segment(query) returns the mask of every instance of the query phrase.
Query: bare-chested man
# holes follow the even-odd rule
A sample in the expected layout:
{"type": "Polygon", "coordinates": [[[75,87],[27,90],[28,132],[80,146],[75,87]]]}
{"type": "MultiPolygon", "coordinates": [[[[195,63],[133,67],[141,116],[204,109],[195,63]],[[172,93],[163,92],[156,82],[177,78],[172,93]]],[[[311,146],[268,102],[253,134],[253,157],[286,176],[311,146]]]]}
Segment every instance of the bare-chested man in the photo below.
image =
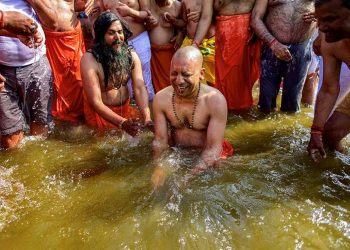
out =
{"type": "Polygon", "coordinates": [[[255,4],[255,0],[214,0],[214,9],[216,17],[216,50],[215,65],[217,82],[216,86],[224,95],[228,103],[229,110],[244,110],[250,108],[253,104],[252,90],[254,83],[258,80],[260,71],[260,42],[254,41],[252,32],[250,29],[250,24],[251,12],[255,4]]]}
{"type": "Polygon", "coordinates": [[[314,5],[312,0],[257,0],[253,11],[251,24],[257,34],[265,43],[262,48],[261,59],[260,89],[259,106],[262,111],[268,113],[276,109],[276,100],[279,90],[281,81],[283,77],[283,88],[281,110],[288,112],[296,112],[300,110],[300,104],[302,88],[306,77],[309,64],[311,60],[311,46],[310,39],[316,26],[315,22],[309,21],[309,14],[314,12],[314,5]]]}
{"type": "Polygon", "coordinates": [[[174,21],[181,16],[181,3],[176,0],[149,0],[149,5],[145,8],[149,10],[149,14],[146,20],[151,28],[149,31],[152,55],[151,62],[152,78],[155,91],[157,92],[166,87],[169,86],[170,70],[170,64],[172,57],[175,52],[175,45],[173,41],[175,34],[175,25],[170,21],[174,21]]]}
{"type": "Polygon", "coordinates": [[[348,93],[328,120],[328,117],[335,104],[339,91],[339,78],[342,61],[350,68],[350,2],[346,0],[316,0],[315,5],[316,9],[315,16],[318,20],[320,31],[324,32],[324,36],[321,45],[321,53],[324,64],[323,83],[320,91],[317,97],[314,120],[311,129],[311,136],[308,148],[308,152],[313,160],[317,161],[321,158],[325,158],[326,154],[324,149],[323,142],[335,150],[342,151],[341,141],[350,131],[350,96],[348,93]]]}
{"type": "MultiPolygon", "coordinates": [[[[148,0],[95,0],[95,5],[99,8],[99,12],[107,10],[113,11],[125,19],[130,29],[133,34],[128,43],[134,48],[140,59],[142,64],[143,77],[145,82],[148,93],[149,100],[152,100],[154,95],[154,89],[152,84],[151,69],[151,47],[149,38],[148,34],[144,25],[144,21],[148,15],[146,11],[144,10],[148,0]]],[[[128,85],[131,96],[132,94],[132,84],[130,80],[128,85]]]]}
{"type": "MultiPolygon", "coordinates": [[[[203,59],[200,51],[192,46],[188,46],[180,49],[175,53],[171,63],[170,81],[171,85],[157,93],[154,99],[153,106],[155,126],[155,138],[153,142],[154,155],[157,159],[162,152],[169,148],[169,145],[184,147],[195,147],[203,149],[199,160],[192,171],[195,173],[200,173],[213,166],[221,158],[225,158],[233,154],[233,146],[224,140],[224,134],[227,118],[227,108],[226,101],[223,95],[216,89],[200,82],[204,77],[204,70],[202,66],[203,59]],[[168,132],[168,124],[172,128],[168,132]]],[[[163,167],[156,167],[152,177],[152,182],[155,187],[161,186],[164,182],[166,177],[163,167]]]]}
{"type": "Polygon", "coordinates": [[[187,24],[186,27],[186,36],[183,42],[182,47],[190,45],[197,46],[195,47],[199,48],[202,53],[203,57],[203,66],[205,69],[205,76],[204,81],[210,85],[215,85],[215,26],[212,22],[213,4],[213,0],[183,0],[183,15],[182,13],[183,18],[187,24]],[[197,39],[197,33],[203,33],[202,37],[197,39]]]}
{"type": "Polygon", "coordinates": [[[92,49],[84,54],[81,63],[84,91],[84,111],[87,123],[91,126],[101,130],[112,128],[121,128],[134,137],[138,131],[139,127],[131,118],[136,118],[134,109],[130,105],[130,100],[127,83],[130,78],[133,80],[133,85],[135,92],[135,98],[145,125],[152,125],[148,103],[147,93],[142,76],[141,64],[136,52],[129,47],[127,40],[131,35],[124,22],[113,12],[103,12],[96,20],[94,24],[94,30],[95,36],[92,49]]]}
{"type": "Polygon", "coordinates": [[[80,59],[85,49],[83,39],[80,23],[74,10],[74,0],[28,0],[32,7],[35,9],[44,28],[46,38],[47,54],[53,71],[54,81],[53,115],[57,120],[69,122],[75,124],[83,122],[83,106],[82,83],[80,72],[80,59]],[[57,19],[57,22],[52,22],[53,17],[57,19]]]}

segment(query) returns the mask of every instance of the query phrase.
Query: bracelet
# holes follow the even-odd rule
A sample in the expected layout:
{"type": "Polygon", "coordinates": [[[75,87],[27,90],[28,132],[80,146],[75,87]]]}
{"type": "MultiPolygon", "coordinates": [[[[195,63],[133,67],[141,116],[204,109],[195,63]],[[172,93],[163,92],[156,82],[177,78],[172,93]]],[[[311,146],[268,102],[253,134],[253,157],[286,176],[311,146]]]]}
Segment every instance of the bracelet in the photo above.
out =
{"type": "Polygon", "coordinates": [[[274,38],[271,42],[268,43],[268,47],[270,48],[278,41],[274,38]]]}
{"type": "Polygon", "coordinates": [[[317,131],[311,130],[310,133],[311,135],[315,134],[320,135],[324,134],[320,131],[317,131]]]}
{"type": "Polygon", "coordinates": [[[323,128],[318,126],[312,125],[311,130],[312,131],[318,131],[322,133],[323,133],[324,129],[323,128]]]}
{"type": "Polygon", "coordinates": [[[5,26],[4,18],[4,14],[2,10],[0,10],[0,29],[3,29],[5,26]]]}

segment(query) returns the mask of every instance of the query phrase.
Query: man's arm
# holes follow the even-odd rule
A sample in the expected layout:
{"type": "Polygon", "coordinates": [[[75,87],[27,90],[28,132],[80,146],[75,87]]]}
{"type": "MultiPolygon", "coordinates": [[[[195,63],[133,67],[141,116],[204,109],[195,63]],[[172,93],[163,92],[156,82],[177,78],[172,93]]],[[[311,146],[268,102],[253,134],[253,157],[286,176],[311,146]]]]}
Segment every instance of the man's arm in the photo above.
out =
{"type": "Polygon", "coordinates": [[[155,96],[153,102],[153,111],[155,127],[155,137],[152,144],[153,150],[153,156],[157,164],[152,175],[151,181],[154,188],[157,188],[163,185],[165,181],[167,172],[166,169],[158,164],[157,160],[158,160],[163,152],[169,148],[168,141],[168,136],[167,121],[166,116],[162,108],[163,102],[167,99],[160,93],[155,96]]]}
{"type": "Polygon", "coordinates": [[[222,145],[224,138],[224,134],[226,126],[227,118],[227,104],[225,98],[221,94],[217,93],[209,102],[208,107],[210,114],[210,118],[207,130],[206,148],[202,152],[199,160],[192,172],[195,174],[198,174],[215,165],[218,159],[219,160],[222,149],[222,145]]]}
{"type": "Polygon", "coordinates": [[[48,0],[27,0],[27,1],[32,7],[36,12],[42,25],[47,28],[54,31],[57,30],[58,26],[58,14],[54,8],[52,7],[52,3],[48,0]]]}
{"type": "MultiPolygon", "coordinates": [[[[264,22],[264,17],[267,11],[268,5],[268,0],[256,0],[252,13],[251,22],[251,26],[254,30],[258,37],[262,39],[271,49],[276,56],[278,58],[285,61],[289,61],[293,59],[288,48],[286,45],[280,43],[269,31],[266,26],[264,22]]],[[[277,19],[276,22],[278,21],[277,19]]]]}
{"type": "Polygon", "coordinates": [[[124,17],[127,16],[129,16],[141,22],[144,22],[148,15],[146,11],[148,8],[149,10],[149,0],[139,0],[140,8],[140,10],[136,10],[132,8],[131,9],[128,5],[121,2],[116,3],[117,7],[116,8],[119,14],[124,17]]]}
{"type": "Polygon", "coordinates": [[[197,46],[200,44],[205,37],[208,31],[212,21],[213,11],[213,6],[214,0],[202,0],[202,5],[201,16],[197,26],[197,28],[195,36],[193,40],[193,44],[197,46]]]}
{"type": "Polygon", "coordinates": [[[134,67],[132,71],[131,76],[133,84],[134,94],[137,105],[143,118],[145,124],[152,122],[150,115],[150,112],[148,104],[148,93],[146,88],[145,85],[142,73],[141,63],[140,60],[135,51],[132,51],[132,55],[134,64],[134,67]]]}
{"type": "Polygon", "coordinates": [[[320,156],[325,159],[326,155],[322,141],[322,133],[326,122],[336,102],[339,92],[339,78],[341,67],[341,61],[336,58],[333,54],[336,44],[332,43],[333,44],[326,43],[324,39],[321,44],[321,52],[323,59],[324,64],[323,65],[323,82],[320,91],[317,96],[315,110],[315,114],[311,131],[310,141],[308,147],[308,151],[311,157],[314,161],[318,161],[320,156]]]}

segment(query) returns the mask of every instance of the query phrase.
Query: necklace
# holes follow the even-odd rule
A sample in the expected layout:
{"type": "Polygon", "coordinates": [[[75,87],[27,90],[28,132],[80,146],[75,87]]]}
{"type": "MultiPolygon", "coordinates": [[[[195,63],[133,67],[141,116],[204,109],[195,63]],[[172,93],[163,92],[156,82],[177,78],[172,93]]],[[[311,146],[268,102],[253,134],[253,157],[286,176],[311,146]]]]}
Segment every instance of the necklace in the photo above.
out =
{"type": "Polygon", "coordinates": [[[172,102],[173,112],[176,118],[180,124],[184,127],[191,129],[193,129],[194,119],[196,109],[198,102],[199,95],[200,91],[201,83],[199,83],[198,91],[196,97],[194,101],[194,105],[191,117],[191,122],[189,123],[185,118],[183,122],[179,117],[178,117],[175,106],[175,90],[173,90],[172,98],[172,102]]]}

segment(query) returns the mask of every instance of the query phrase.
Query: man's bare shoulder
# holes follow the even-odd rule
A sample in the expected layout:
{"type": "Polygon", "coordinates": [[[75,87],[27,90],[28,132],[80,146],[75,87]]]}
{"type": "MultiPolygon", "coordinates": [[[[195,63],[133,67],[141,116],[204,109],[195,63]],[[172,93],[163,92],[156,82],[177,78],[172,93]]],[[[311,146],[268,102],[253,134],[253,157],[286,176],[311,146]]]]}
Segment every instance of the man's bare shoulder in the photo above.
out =
{"type": "Polygon", "coordinates": [[[92,68],[96,70],[97,71],[99,67],[98,68],[98,63],[92,53],[88,52],[85,52],[82,57],[81,60],[81,65],[82,69],[90,69],[92,68]]]}
{"type": "MultiPolygon", "coordinates": [[[[203,95],[205,98],[207,103],[210,104],[211,108],[214,105],[224,105],[226,109],[227,106],[226,101],[226,100],[224,96],[220,91],[215,88],[208,85],[202,84],[201,89],[203,91],[203,95]]],[[[220,108],[219,106],[217,107],[220,108]]]]}
{"type": "Polygon", "coordinates": [[[171,86],[169,86],[165,88],[156,93],[156,95],[154,97],[153,101],[159,103],[166,103],[170,101],[173,93],[173,87],[171,86]]]}
{"type": "Polygon", "coordinates": [[[342,55],[345,55],[350,53],[350,39],[343,39],[339,41],[335,42],[329,43],[325,41],[324,37],[322,38],[321,47],[321,52],[323,56],[327,55],[330,56],[339,57],[336,55],[338,55],[340,51],[342,55]]]}

